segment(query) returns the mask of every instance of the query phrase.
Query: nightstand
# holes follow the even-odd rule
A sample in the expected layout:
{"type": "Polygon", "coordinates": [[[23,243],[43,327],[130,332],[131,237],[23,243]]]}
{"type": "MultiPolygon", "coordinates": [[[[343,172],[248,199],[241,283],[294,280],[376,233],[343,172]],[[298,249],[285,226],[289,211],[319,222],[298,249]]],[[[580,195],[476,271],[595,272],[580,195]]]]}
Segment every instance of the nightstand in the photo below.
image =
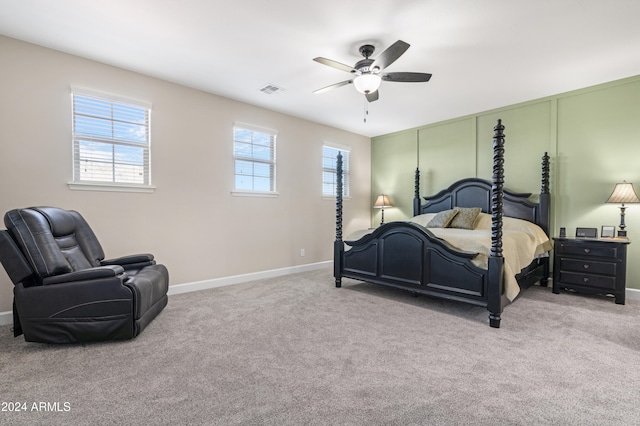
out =
{"type": "Polygon", "coordinates": [[[625,304],[626,257],[627,245],[631,242],[625,238],[601,238],[597,239],[581,238],[553,238],[554,242],[553,293],[558,294],[561,288],[571,289],[581,293],[592,294],[612,294],[615,298],[615,304],[625,304]]]}

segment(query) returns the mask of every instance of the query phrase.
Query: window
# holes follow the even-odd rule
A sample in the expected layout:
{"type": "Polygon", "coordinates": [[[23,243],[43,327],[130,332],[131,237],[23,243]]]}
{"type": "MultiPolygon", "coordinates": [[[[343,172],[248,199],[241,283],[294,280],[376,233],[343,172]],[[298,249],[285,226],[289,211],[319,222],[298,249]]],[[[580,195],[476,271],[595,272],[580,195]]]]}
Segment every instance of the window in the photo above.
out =
{"type": "Polygon", "coordinates": [[[235,125],[234,130],[234,157],[235,191],[248,192],[276,193],[276,152],[275,148],[276,138],[276,131],[255,128],[245,125],[235,125]]]}
{"type": "Polygon", "coordinates": [[[150,186],[150,181],[150,105],[113,98],[106,95],[99,95],[73,90],[73,183],[89,183],[131,186],[150,186]]]}
{"type": "Polygon", "coordinates": [[[343,159],[343,197],[350,197],[349,161],[349,149],[332,147],[333,146],[323,146],[323,165],[322,172],[323,196],[336,196],[337,172],[337,158],[338,152],[342,153],[343,159]]]}

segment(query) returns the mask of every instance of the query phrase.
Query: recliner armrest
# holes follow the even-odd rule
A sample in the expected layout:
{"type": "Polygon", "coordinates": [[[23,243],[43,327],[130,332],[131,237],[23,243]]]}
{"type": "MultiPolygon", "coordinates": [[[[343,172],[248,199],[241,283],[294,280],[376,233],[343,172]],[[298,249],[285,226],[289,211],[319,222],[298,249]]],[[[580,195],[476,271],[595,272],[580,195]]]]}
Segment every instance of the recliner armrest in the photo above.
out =
{"type": "Polygon", "coordinates": [[[24,282],[35,275],[32,268],[25,259],[22,253],[7,231],[3,230],[0,233],[0,262],[4,267],[9,277],[15,285],[20,282],[24,282]]]}
{"type": "Polygon", "coordinates": [[[117,258],[100,261],[102,265],[118,265],[137,264],[149,262],[150,265],[154,259],[154,255],[146,253],[147,254],[137,254],[124,256],[117,258]]]}
{"type": "Polygon", "coordinates": [[[78,271],[65,274],[48,277],[43,279],[43,285],[48,285],[81,281],[85,281],[104,278],[117,277],[121,277],[123,280],[127,278],[124,268],[118,265],[110,265],[108,266],[102,266],[78,271]]]}

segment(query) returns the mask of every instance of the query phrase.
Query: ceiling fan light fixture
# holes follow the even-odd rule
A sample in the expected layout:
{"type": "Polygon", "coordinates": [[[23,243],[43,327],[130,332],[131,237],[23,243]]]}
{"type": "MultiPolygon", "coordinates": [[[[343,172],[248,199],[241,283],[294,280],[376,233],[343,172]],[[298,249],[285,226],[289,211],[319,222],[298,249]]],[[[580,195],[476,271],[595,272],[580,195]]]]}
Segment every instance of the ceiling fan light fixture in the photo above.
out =
{"type": "Polygon", "coordinates": [[[373,93],[378,90],[381,83],[381,77],[376,74],[361,74],[354,79],[353,83],[357,91],[363,94],[373,93]]]}
{"type": "Polygon", "coordinates": [[[394,72],[381,74],[384,70],[398,59],[408,49],[410,45],[402,40],[398,40],[386,49],[374,59],[370,58],[376,48],[372,44],[367,44],[360,47],[359,52],[364,58],[359,61],[353,66],[346,65],[336,61],[320,57],[314,58],[314,61],[351,74],[352,78],[348,80],[333,84],[317,90],[312,93],[322,93],[335,88],[341,87],[346,85],[353,84],[358,92],[365,95],[365,99],[369,102],[373,102],[379,100],[379,93],[378,89],[382,80],[389,82],[399,82],[403,83],[412,82],[427,82],[431,78],[432,74],[412,72],[394,72]]]}

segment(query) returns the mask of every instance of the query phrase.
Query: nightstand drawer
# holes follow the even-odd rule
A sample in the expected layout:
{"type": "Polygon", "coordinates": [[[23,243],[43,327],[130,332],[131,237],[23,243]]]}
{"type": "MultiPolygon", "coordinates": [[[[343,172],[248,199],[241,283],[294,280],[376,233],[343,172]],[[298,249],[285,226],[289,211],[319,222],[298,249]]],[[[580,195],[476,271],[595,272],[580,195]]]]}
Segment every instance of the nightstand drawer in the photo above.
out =
{"type": "Polygon", "coordinates": [[[591,239],[581,238],[559,237],[554,239],[553,293],[558,294],[561,289],[567,289],[588,294],[610,294],[614,296],[616,304],[625,304],[626,280],[626,253],[629,240],[621,238],[609,238],[591,239]]]}
{"type": "Polygon", "coordinates": [[[559,254],[575,255],[583,257],[595,257],[618,258],[617,247],[613,246],[612,247],[593,244],[585,245],[587,244],[561,244],[556,249],[559,254]]]}
{"type": "Polygon", "coordinates": [[[608,289],[616,289],[616,277],[612,276],[610,277],[576,273],[560,271],[560,281],[563,283],[608,289]]]}
{"type": "Polygon", "coordinates": [[[604,262],[592,261],[588,259],[586,260],[571,258],[560,258],[560,266],[561,272],[564,271],[576,272],[580,273],[597,274],[615,276],[617,272],[617,263],[611,262],[604,262]]]}

